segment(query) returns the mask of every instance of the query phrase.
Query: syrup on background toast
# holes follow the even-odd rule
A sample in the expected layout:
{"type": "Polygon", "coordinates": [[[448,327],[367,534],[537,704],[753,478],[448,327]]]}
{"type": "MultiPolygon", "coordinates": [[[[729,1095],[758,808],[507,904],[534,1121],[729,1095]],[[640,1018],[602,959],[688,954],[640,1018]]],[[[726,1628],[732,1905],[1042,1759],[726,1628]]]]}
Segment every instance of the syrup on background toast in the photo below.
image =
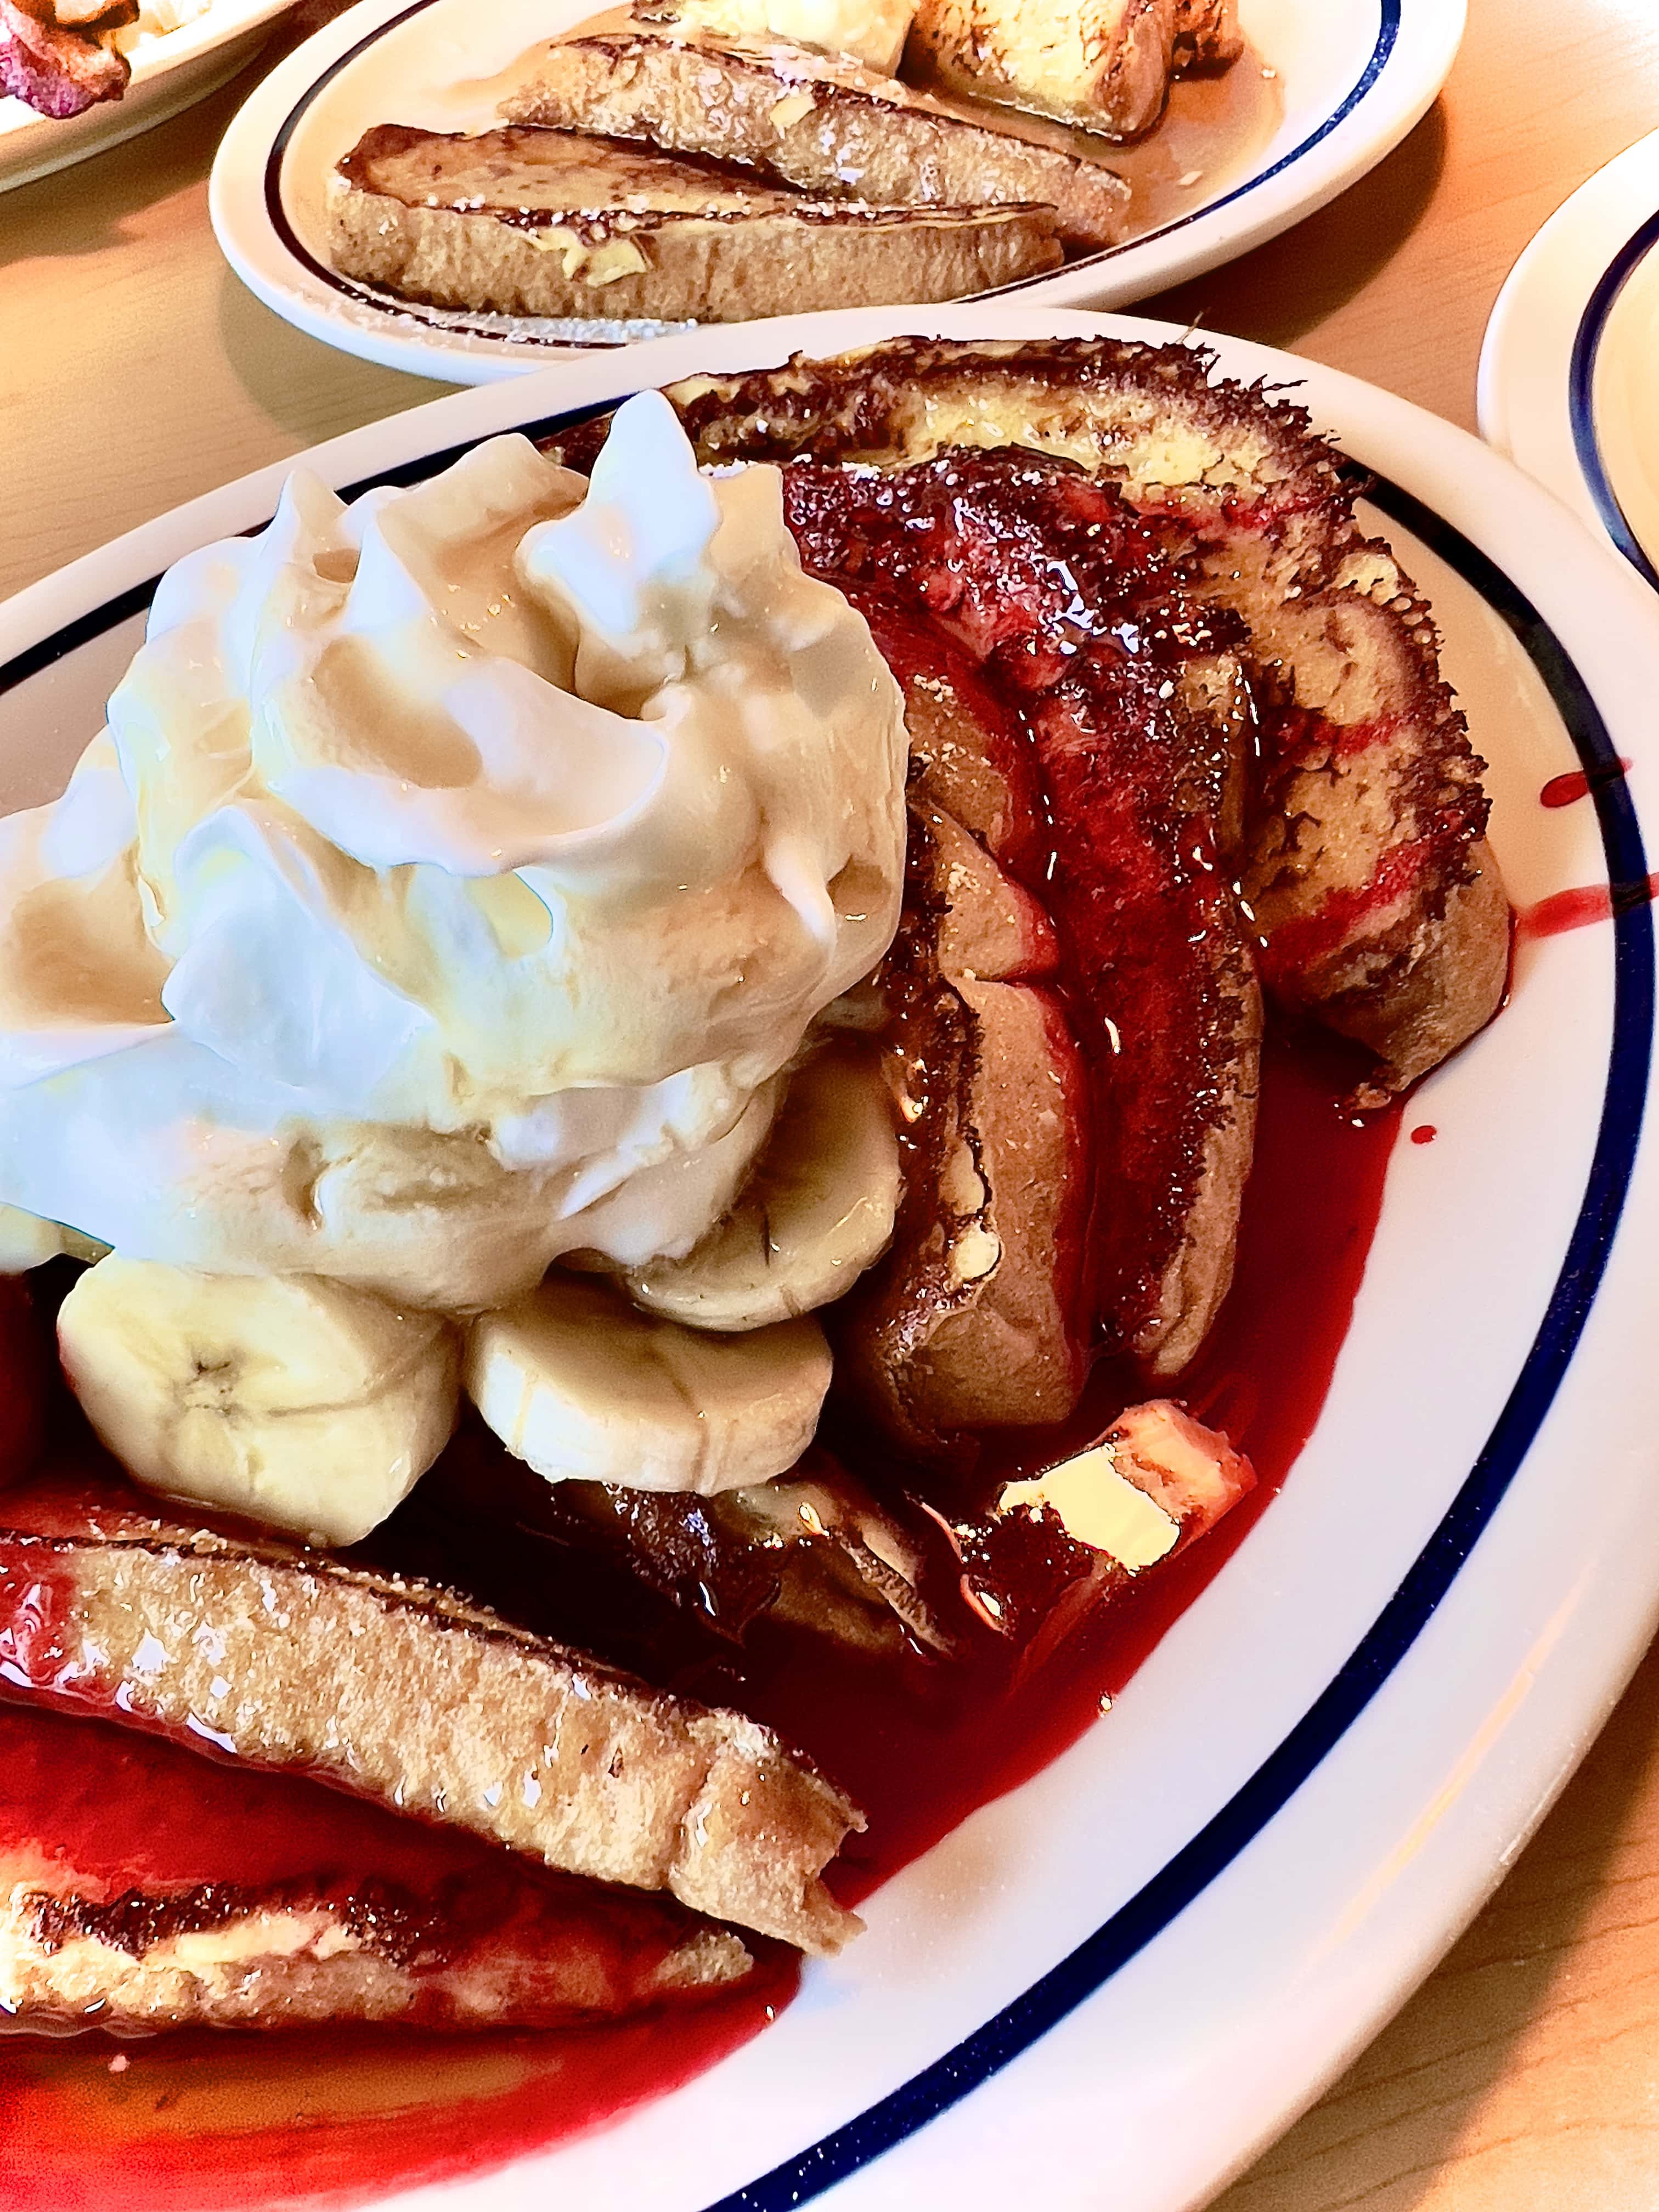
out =
{"type": "Polygon", "coordinates": [[[948,90],[921,70],[906,72],[919,88],[966,118],[1078,157],[1103,161],[1128,184],[1132,193],[1125,226],[1125,242],[1132,242],[1194,210],[1252,173],[1284,119],[1282,80],[1249,45],[1237,62],[1222,72],[1176,77],[1161,121],[1139,139],[1114,142],[1063,123],[969,99],[948,90]]]}

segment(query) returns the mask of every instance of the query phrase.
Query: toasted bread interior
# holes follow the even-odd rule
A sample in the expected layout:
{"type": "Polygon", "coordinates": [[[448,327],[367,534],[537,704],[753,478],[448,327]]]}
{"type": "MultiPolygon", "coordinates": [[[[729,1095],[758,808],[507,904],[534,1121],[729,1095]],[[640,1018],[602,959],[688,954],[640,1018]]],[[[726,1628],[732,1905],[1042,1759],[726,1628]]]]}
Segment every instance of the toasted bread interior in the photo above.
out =
{"type": "Polygon", "coordinates": [[[332,262],[342,273],[415,301],[453,309],[553,317],[730,320],[839,303],[854,281],[867,301],[948,298],[1059,265],[1055,211],[1045,204],[883,205],[842,197],[816,197],[696,154],[668,156],[620,139],[526,125],[466,137],[388,125],[373,127],[337,167],[329,198],[332,262]]]}
{"type": "Polygon", "coordinates": [[[536,2027],[622,2014],[744,1977],[750,1963],[741,1941],[669,1901],[559,1876],[457,1830],[415,1822],[302,1778],[236,1768],[87,1717],[0,1709],[0,2015],[33,2030],[94,2026],[134,2032],[191,2027],[293,2027],[324,2021],[379,2022],[441,2029],[536,2027]]]}
{"type": "Polygon", "coordinates": [[[78,1708],[166,1734],[201,1732],[256,1765],[306,1771],[382,1803],[472,1831],[564,1873],[673,1895],[696,1910],[814,1949],[836,1949],[858,1926],[823,1887],[819,1873],[861,1815],[832,1784],[744,1716],[676,1698],[521,1629],[446,1590],[157,1510],[114,1480],[90,1477],[15,1486],[0,1495],[0,1589],[19,1607],[41,1577],[55,1594],[52,1630],[19,1655],[20,1686],[70,1695],[78,1708]],[[58,1655],[70,1649],[93,1656],[68,1668],[58,1655]]]}

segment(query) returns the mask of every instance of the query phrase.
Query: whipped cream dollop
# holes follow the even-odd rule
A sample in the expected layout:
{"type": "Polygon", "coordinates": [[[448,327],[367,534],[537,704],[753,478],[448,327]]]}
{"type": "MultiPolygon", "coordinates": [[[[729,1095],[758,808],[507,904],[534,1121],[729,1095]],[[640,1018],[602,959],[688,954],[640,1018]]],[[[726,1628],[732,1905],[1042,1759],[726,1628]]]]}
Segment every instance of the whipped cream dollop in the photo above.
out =
{"type": "Polygon", "coordinates": [[[412,1303],[460,1310],[510,1299],[572,1251],[629,1267],[687,1250],[727,1208],[769,1126],[792,1063],[819,1015],[880,959],[898,921],[905,840],[902,699],[862,619],[835,590],[802,575],[772,467],[704,477],[667,402],[647,393],[622,407],[589,483],[513,436],[495,438],[412,489],[374,489],[349,505],[298,471],[263,533],[204,548],[163,578],[141,648],[60,799],[0,823],[0,1202],[68,1225],[129,1255],[228,1273],[331,1275],[412,1303]]]}

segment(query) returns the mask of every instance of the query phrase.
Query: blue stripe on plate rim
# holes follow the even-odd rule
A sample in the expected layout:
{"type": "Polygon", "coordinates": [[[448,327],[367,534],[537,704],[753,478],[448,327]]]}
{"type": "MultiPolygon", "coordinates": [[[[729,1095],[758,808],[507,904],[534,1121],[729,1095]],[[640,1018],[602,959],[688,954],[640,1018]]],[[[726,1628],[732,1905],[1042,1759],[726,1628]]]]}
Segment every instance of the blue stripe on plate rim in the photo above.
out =
{"type": "Polygon", "coordinates": [[[1603,458],[1594,413],[1594,382],[1597,360],[1608,318],[1631,276],[1659,240],[1659,210],[1647,218],[1615,255],[1592,293],[1575,333],[1568,378],[1568,406],[1572,440],[1578,463],[1604,526],[1615,545],[1649,584],[1659,589],[1659,574],[1635,536],[1611,483],[1603,458]]]}
{"type": "MultiPolygon", "coordinates": [[[[1498,1419],[1445,1515],[1378,1616],[1319,1697],[1246,1784],[1142,1888],[1048,1974],[908,2081],[791,2159],[706,2208],[706,2212],[788,2212],[840,2182],[948,2110],[1058,2024],[1146,1947],[1231,1864],[1309,1778],[1399,1666],[1457,1577],[1522,1463],[1565,1377],[1596,1297],[1623,1206],[1639,1140],[1654,1043],[1656,955],[1644,844],[1618,756],[1584,680],[1544,618],[1497,564],[1421,501],[1387,480],[1371,480],[1372,502],[1428,545],[1492,607],[1537,666],[1589,777],[1612,890],[1614,999],[1608,1074],[1592,1163],[1568,1249],[1540,1328],[1498,1419]]],[[[131,587],[0,666],[0,695],[144,609],[160,578],[131,587]]],[[[349,500],[376,483],[418,483],[471,448],[469,440],[342,488],[349,500]]],[[[615,399],[522,426],[532,439],[550,438],[621,403],[615,399]]]]}
{"type": "MultiPolygon", "coordinates": [[[[301,240],[288,217],[282,197],[282,172],[287,149],[301,119],[323,90],[368,48],[434,3],[434,0],[411,0],[411,4],[370,32],[339,58],[310,85],[288,114],[276,135],[264,167],[264,195],[267,220],[286,252],[313,276],[331,289],[358,303],[423,321],[418,308],[348,279],[317,259],[301,240]]],[[[1340,103],[1304,139],[1267,169],[1249,178],[1218,199],[1133,239],[1066,264],[1066,272],[1102,264],[1158,239],[1164,238],[1242,199],[1298,161],[1334,131],[1366,97],[1381,77],[1395,48],[1404,0],[1378,0],[1379,18],[1376,42],[1356,82],[1340,103]]],[[[541,337],[530,331],[516,337],[495,329],[452,321],[428,327],[506,343],[540,344],[568,349],[585,341],[541,337]]],[[[1056,272],[1048,270],[971,296],[1004,300],[1052,278],[1056,272]]]]}

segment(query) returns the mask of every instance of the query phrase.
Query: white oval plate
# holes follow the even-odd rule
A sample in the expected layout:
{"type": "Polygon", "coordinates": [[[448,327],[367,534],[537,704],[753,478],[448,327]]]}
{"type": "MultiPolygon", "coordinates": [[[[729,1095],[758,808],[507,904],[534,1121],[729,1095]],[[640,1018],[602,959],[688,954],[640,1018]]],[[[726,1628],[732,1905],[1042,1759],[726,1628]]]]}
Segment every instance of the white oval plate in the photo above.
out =
{"type": "MultiPolygon", "coordinates": [[[[1652,1505],[1659,1305],[1650,1249],[1659,1216],[1659,1136],[1641,1133],[1652,1061],[1655,950],[1650,908],[1633,903],[1616,921],[1526,945],[1503,1018],[1424,1086],[1407,1112],[1438,1140],[1399,1146],[1352,1327],[1316,1430],[1282,1492],[1096,1727],[1031,1782],[981,1809],[869,1900],[868,1932],[840,1959],[809,1966],[799,1997],[764,2034],[691,2084],[606,2130],[514,2167],[402,2199],[466,2212],[556,2203],[574,2212],[784,2212],[834,2186],[846,2207],[1176,2212],[1204,2201],[1307,2104],[1420,1979],[1486,1897],[1591,1739],[1648,1641],[1659,1610],[1659,1517],[1652,1505]]],[[[1298,392],[1379,480],[1376,512],[1444,625],[1446,664],[1491,763],[1494,842],[1519,904],[1572,885],[1645,879],[1638,794],[1658,768],[1659,601],[1521,473],[1462,431],[1337,373],[1239,341],[1216,342],[1227,374],[1298,392]],[[1623,754],[1637,765],[1582,805],[1547,811],[1537,800],[1547,778],[1623,754]]],[[[0,607],[0,805],[38,800],[58,788],[136,641],[156,573],[191,548],[270,516],[286,463],[192,502],[0,607]]],[[[823,315],[694,334],[429,404],[316,448],[308,464],[337,487],[426,473],[486,433],[532,428],[697,369],[761,366],[917,329],[961,336],[1178,335],[1164,326],[1035,310],[967,308],[823,315]]]]}
{"type": "Polygon", "coordinates": [[[1516,261],[1493,307],[1479,365],[1479,412],[1482,434],[1562,498],[1659,589],[1659,132],[1632,145],[1585,183],[1545,224],[1516,261]]]}
{"type": "Polygon", "coordinates": [[[46,118],[17,98],[0,96],[0,190],[22,185],[104,150],[161,123],[227,82],[251,55],[275,19],[295,4],[295,0],[214,0],[203,15],[170,33],[144,39],[131,54],[131,77],[120,101],[101,103],[71,118],[46,118]]]}
{"type": "MultiPolygon", "coordinates": [[[[365,0],[290,56],[251,96],[225,136],[212,173],[210,206],[217,237],[235,272],[266,305],[313,337],[385,366],[456,382],[476,383],[546,364],[550,356],[650,334],[653,325],[576,326],[408,307],[336,275],[328,265],[323,185],[334,164],[370,125],[391,119],[448,131],[487,128],[495,119],[499,74],[534,43],[593,15],[597,0],[495,0],[487,15],[466,0],[365,0]]],[[[1425,113],[1449,71],[1464,27],[1466,0],[1241,0],[1241,21],[1255,51],[1279,72],[1285,112],[1271,142],[1239,169],[1208,174],[1194,208],[1147,235],[998,293],[1048,306],[1121,307],[1237,256],[1322,206],[1379,162],[1425,113]]]]}

